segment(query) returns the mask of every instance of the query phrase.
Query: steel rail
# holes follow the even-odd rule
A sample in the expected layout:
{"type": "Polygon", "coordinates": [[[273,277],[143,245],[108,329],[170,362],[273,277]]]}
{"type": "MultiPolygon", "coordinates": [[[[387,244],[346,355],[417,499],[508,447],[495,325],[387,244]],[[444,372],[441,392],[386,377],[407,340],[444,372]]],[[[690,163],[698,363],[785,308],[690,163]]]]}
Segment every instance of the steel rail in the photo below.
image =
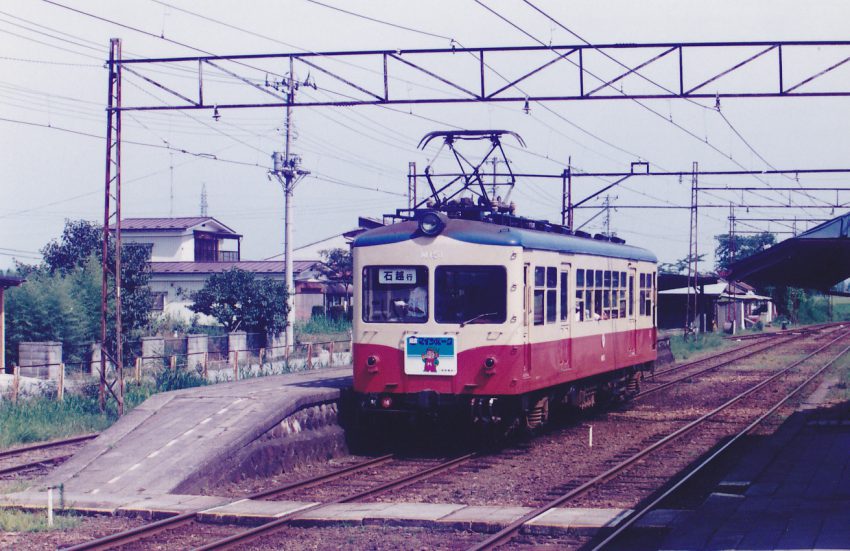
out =
{"type": "Polygon", "coordinates": [[[32,468],[42,466],[51,463],[59,463],[71,457],[70,455],[64,455],[62,456],[57,456],[12,466],[3,468],[0,468],[0,476],[13,473],[32,468]]]}
{"type": "Polygon", "coordinates": [[[69,438],[65,439],[39,443],[17,448],[9,449],[0,451],[0,458],[16,455],[32,451],[72,444],[85,441],[96,438],[100,433],[93,433],[69,438]]]}
{"type": "MultiPolygon", "coordinates": [[[[148,538],[161,532],[178,528],[195,520],[201,511],[197,510],[180,514],[151,523],[82,543],[65,549],[65,551],[86,551],[105,550],[148,538]]],[[[242,499],[259,499],[318,484],[364,469],[378,465],[392,459],[394,455],[390,454],[368,460],[328,473],[318,475],[301,481],[288,484],[250,495],[242,499]]]]}
{"type": "Polygon", "coordinates": [[[603,473],[544,505],[538,507],[511,523],[503,529],[478,544],[469,548],[468,551],[480,551],[492,549],[509,541],[516,535],[527,522],[536,518],[548,511],[586,492],[599,484],[610,480],[641,459],[656,450],[665,446],[746,397],[762,388],[835,343],[849,336],[850,331],[847,331],[763,381],[727,401],[711,411],[685,425],[617,464],[603,473]]]}
{"type": "Polygon", "coordinates": [[[258,538],[266,536],[296,519],[302,514],[328,505],[340,503],[348,503],[407,486],[444,471],[454,468],[478,455],[477,453],[470,453],[452,459],[435,466],[389,482],[373,488],[326,502],[321,503],[286,514],[270,522],[210,543],[197,548],[193,551],[222,550],[245,544],[258,538]]]}
{"type": "MultiPolygon", "coordinates": [[[[798,335],[779,342],[772,342],[762,347],[739,356],[737,356],[713,366],[708,367],[686,375],[679,377],[645,390],[634,396],[632,400],[638,399],[658,391],[669,387],[677,383],[720,368],[753,356],[776,346],[782,345],[803,337],[803,335],[798,335]]],[[[759,342],[748,346],[735,349],[736,351],[758,345],[762,345],[766,343],[759,342]]],[[[664,372],[668,374],[670,370],[664,372]]]]}
{"type": "Polygon", "coordinates": [[[850,350],[850,346],[847,346],[838,354],[820,368],[789,393],[766,412],[760,416],[680,479],[676,483],[646,505],[634,511],[621,520],[616,529],[604,540],[594,547],[592,551],[597,551],[602,549],[621,535],[638,520],[644,516],[657,505],[680,488],[689,480],[701,471],[742,438],[747,435],[788,401],[800,392],[850,350]]]}

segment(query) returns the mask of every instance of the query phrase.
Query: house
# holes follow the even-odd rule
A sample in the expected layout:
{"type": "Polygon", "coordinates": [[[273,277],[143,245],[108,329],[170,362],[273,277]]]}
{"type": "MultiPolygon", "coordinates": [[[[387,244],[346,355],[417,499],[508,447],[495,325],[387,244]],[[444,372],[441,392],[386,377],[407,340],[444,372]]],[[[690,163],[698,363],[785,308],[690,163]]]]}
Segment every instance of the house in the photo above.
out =
{"type": "MultiPolygon", "coordinates": [[[[188,307],[192,302],[190,297],[192,293],[201,289],[210,275],[237,268],[253,273],[257,277],[263,277],[283,282],[285,278],[285,263],[281,261],[241,261],[237,262],[151,262],[151,279],[149,284],[154,296],[154,304],[153,309],[178,318],[189,318],[193,313],[188,307]]],[[[325,279],[322,262],[317,261],[293,261],[293,267],[295,290],[295,321],[308,320],[316,307],[325,309],[325,279]]]]}
{"type": "MultiPolygon", "coordinates": [[[[753,287],[743,282],[728,282],[719,278],[700,277],[696,288],[687,286],[658,290],[658,327],[664,329],[677,329],[683,327],[687,308],[687,300],[696,296],[696,309],[691,314],[690,322],[700,331],[712,331],[719,330],[734,333],[760,322],[766,325],[772,322],[775,310],[770,297],[757,295],[753,287]]],[[[668,274],[663,274],[659,279],[659,288],[664,288],[662,278],[668,274]]]]}
{"type": "Polygon", "coordinates": [[[130,218],[122,220],[121,236],[124,243],[140,243],[148,247],[151,253],[151,262],[239,262],[241,258],[241,242],[242,236],[212,217],[183,217],[179,218],[130,218]]]}
{"type": "MultiPolygon", "coordinates": [[[[253,273],[258,277],[265,277],[280,281],[285,279],[285,261],[250,261],[241,259],[241,235],[213,217],[181,217],[177,218],[128,218],[122,220],[122,241],[126,243],[141,243],[149,249],[151,260],[151,274],[150,287],[154,295],[153,310],[187,320],[193,313],[187,308],[191,303],[191,293],[200,289],[210,275],[237,268],[253,273]]],[[[324,265],[318,260],[293,261],[295,320],[308,320],[317,307],[323,311],[336,302],[336,288],[328,282],[324,265]],[[327,300],[329,289],[331,300],[327,300]]]]}

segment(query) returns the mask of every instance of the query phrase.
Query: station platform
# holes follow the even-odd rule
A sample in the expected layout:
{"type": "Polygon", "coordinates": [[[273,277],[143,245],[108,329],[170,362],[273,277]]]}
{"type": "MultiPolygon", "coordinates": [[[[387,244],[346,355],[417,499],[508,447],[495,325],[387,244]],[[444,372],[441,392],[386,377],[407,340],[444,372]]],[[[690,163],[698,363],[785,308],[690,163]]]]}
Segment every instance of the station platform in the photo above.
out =
{"type": "Polygon", "coordinates": [[[725,476],[705,502],[692,511],[682,512],[666,526],[666,533],[652,548],[702,550],[729,549],[827,549],[850,549],[850,407],[845,384],[843,402],[840,395],[842,386],[839,380],[831,379],[824,382],[808,399],[808,403],[785,421],[778,431],[767,437],[755,437],[747,452],[725,476]],[[838,391],[838,396],[827,398],[829,388],[838,391]]]}
{"type": "Polygon", "coordinates": [[[344,452],[344,433],[337,423],[337,403],[341,388],[351,385],[351,368],[347,367],[263,377],[156,394],[134,409],[56,469],[39,486],[61,486],[66,495],[107,495],[113,498],[159,496],[166,494],[189,494],[214,487],[215,483],[239,473],[263,474],[263,458],[273,453],[278,457],[294,457],[299,453],[314,453],[329,456],[344,452]]]}

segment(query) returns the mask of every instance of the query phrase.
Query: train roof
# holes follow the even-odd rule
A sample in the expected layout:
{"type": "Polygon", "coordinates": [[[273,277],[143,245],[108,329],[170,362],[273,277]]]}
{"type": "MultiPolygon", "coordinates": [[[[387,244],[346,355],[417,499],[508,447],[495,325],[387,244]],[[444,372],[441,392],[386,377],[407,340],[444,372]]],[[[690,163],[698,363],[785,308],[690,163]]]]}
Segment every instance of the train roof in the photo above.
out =
{"type": "MultiPolygon", "coordinates": [[[[467,243],[500,246],[520,246],[527,249],[544,250],[566,253],[582,254],[657,263],[657,257],[650,251],[634,246],[597,239],[501,225],[491,223],[461,219],[448,219],[445,228],[439,235],[467,243]]],[[[357,237],[352,243],[352,247],[367,247],[397,243],[416,238],[428,238],[419,232],[417,221],[410,220],[366,231],[357,237]]]]}

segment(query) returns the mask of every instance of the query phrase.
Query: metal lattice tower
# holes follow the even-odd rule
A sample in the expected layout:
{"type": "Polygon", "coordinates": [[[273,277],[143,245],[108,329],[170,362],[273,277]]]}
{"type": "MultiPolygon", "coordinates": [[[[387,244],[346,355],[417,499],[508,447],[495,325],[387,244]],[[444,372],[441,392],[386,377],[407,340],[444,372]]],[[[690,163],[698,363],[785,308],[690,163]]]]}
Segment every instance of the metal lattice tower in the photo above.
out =
{"type": "Polygon", "coordinates": [[[109,74],[107,118],[104,212],[102,251],[101,334],[101,355],[99,379],[99,400],[101,410],[105,410],[107,391],[117,400],[118,415],[124,415],[123,349],[121,305],[121,103],[121,39],[111,39],[108,67],[109,74]],[[109,336],[109,309],[110,299],[113,304],[114,316],[114,335],[109,336]],[[110,363],[115,366],[115,377],[111,382],[108,377],[108,368],[110,363]],[[114,230],[114,249],[110,255],[110,235],[114,230]]]}
{"type": "Polygon", "coordinates": [[[202,185],[201,197],[200,202],[200,216],[204,217],[208,216],[208,203],[206,185],[204,182],[202,185]]]}
{"type": "Polygon", "coordinates": [[[689,239],[688,268],[688,290],[685,321],[685,335],[689,334],[692,315],[696,317],[698,313],[698,296],[697,292],[698,276],[698,162],[693,162],[692,175],[691,198],[689,239]]]}

